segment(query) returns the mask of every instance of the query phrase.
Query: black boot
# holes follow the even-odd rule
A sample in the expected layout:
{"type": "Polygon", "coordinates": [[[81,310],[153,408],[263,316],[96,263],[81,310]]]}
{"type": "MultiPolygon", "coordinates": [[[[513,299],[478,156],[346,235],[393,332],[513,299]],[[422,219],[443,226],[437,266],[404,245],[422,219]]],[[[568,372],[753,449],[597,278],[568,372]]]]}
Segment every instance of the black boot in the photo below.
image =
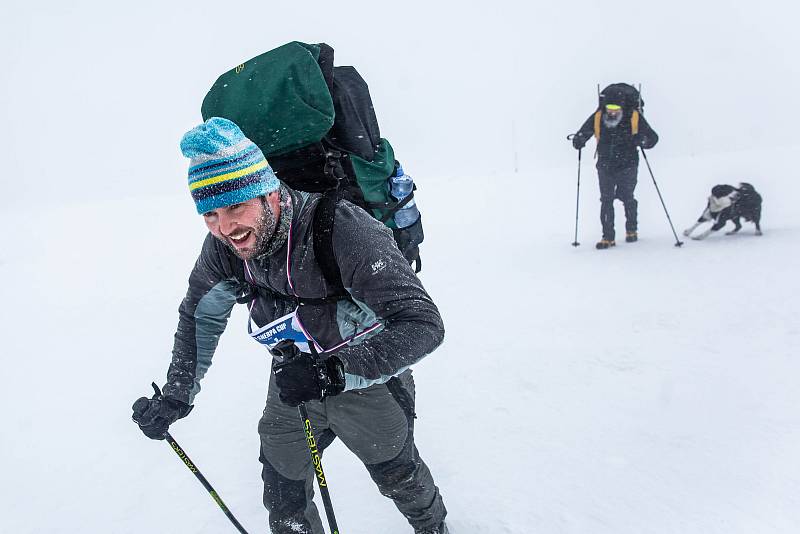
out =
{"type": "Polygon", "coordinates": [[[616,241],[612,240],[603,239],[596,244],[596,248],[599,250],[607,249],[615,246],[615,242],[616,241]]]}
{"type": "Polygon", "coordinates": [[[415,529],[415,534],[449,534],[449,531],[447,527],[445,522],[443,521],[439,526],[431,528],[425,529],[415,529]]]}
{"type": "Polygon", "coordinates": [[[629,243],[635,242],[638,241],[638,233],[635,231],[628,231],[627,233],[626,231],[626,236],[625,241],[629,243]]]}

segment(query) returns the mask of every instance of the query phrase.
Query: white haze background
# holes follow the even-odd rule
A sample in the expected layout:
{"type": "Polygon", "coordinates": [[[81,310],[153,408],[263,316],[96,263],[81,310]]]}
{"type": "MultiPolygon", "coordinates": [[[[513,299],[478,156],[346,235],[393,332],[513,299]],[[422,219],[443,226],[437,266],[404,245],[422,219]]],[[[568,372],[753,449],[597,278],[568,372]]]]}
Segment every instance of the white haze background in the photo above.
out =
{"type": "MultiPolygon", "coordinates": [[[[165,444],[144,439],[129,418],[132,400],[148,393],[151,379],[163,384],[180,299],[205,230],[185,189],[186,162],[177,148],[181,134],[200,121],[199,103],[219,73],[289,40],[330,43],[340,64],[354,64],[369,83],[383,132],[419,186],[419,203],[425,218],[424,283],[441,308],[448,330],[445,345],[418,366],[418,445],[442,489],[455,533],[791,533],[800,522],[800,428],[798,379],[797,182],[798,8],[786,2],[604,2],[524,3],[519,2],[289,3],[139,2],[134,9],[103,2],[31,2],[4,6],[1,22],[0,146],[5,222],[0,238],[2,361],[0,396],[0,532],[232,532],[223,514],[165,444]],[[712,184],[752,181],[764,196],[764,237],[753,238],[751,224],[737,237],[718,236],[677,249],[646,169],[640,167],[641,242],[600,253],[590,246],[599,235],[597,186],[588,146],[583,162],[580,249],[570,247],[574,221],[576,153],[565,140],[595,108],[597,83],[642,82],[648,120],[662,137],[649,156],[678,231],[697,218],[712,184]]],[[[256,425],[266,394],[268,359],[244,334],[244,314],[235,311],[192,414],[172,431],[250,532],[266,532],[266,514],[261,505],[256,425]]],[[[349,534],[404,533],[410,529],[345,448],[336,443],[324,456],[341,530],[349,534]]]]}

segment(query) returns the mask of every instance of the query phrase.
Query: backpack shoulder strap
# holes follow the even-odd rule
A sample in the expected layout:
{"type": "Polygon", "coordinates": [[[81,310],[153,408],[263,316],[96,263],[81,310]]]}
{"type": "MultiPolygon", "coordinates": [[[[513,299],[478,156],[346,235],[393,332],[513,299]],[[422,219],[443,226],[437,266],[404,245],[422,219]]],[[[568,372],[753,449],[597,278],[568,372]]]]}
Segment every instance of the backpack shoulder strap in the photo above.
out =
{"type": "Polygon", "coordinates": [[[315,209],[312,225],[313,237],[313,244],[316,260],[322,271],[325,279],[329,286],[334,287],[334,296],[344,296],[348,295],[343,285],[341,273],[334,254],[333,245],[333,232],[335,220],[335,212],[338,195],[337,190],[330,190],[323,193],[315,209]]]}
{"type": "Polygon", "coordinates": [[[599,141],[600,136],[602,112],[603,111],[599,110],[594,114],[594,137],[599,141]]]}
{"type": "Polygon", "coordinates": [[[632,135],[638,134],[639,128],[639,123],[640,115],[638,111],[634,109],[631,116],[631,131],[632,135]]]}

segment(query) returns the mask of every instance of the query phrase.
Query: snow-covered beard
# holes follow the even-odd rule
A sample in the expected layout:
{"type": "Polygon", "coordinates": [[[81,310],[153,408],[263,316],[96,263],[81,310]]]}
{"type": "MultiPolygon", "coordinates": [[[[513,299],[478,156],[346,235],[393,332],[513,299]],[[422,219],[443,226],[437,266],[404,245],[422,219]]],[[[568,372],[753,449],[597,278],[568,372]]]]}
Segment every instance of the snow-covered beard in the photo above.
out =
{"type": "Polygon", "coordinates": [[[260,240],[255,257],[260,258],[274,254],[278,250],[287,242],[293,214],[293,206],[290,195],[287,188],[282,184],[280,188],[280,198],[279,202],[280,210],[280,215],[279,220],[275,221],[275,216],[266,201],[266,199],[262,199],[264,207],[264,211],[270,213],[272,217],[272,229],[268,238],[262,243],[260,240]]]}
{"type": "Polygon", "coordinates": [[[616,128],[620,123],[622,119],[622,113],[617,114],[615,118],[610,117],[608,114],[604,113],[603,116],[603,122],[606,127],[611,128],[616,128]]]}
{"type": "Polygon", "coordinates": [[[246,261],[253,258],[259,259],[273,254],[279,250],[287,241],[293,215],[293,207],[291,197],[287,188],[281,184],[280,189],[280,216],[276,217],[265,196],[260,197],[262,209],[253,229],[256,239],[254,251],[243,256],[241,252],[226,238],[217,237],[239,258],[246,261]]]}
{"type": "Polygon", "coordinates": [[[261,197],[261,201],[262,211],[255,223],[253,230],[256,238],[256,242],[253,252],[249,252],[245,255],[232,244],[228,238],[219,238],[236,256],[245,261],[251,258],[261,255],[266,248],[268,243],[274,235],[277,224],[277,218],[267,202],[265,197],[261,197]]]}
{"type": "Polygon", "coordinates": [[[261,197],[261,201],[263,209],[262,214],[258,221],[256,251],[254,255],[256,257],[262,254],[273,235],[274,235],[277,224],[277,218],[267,202],[265,197],[261,197]]]}

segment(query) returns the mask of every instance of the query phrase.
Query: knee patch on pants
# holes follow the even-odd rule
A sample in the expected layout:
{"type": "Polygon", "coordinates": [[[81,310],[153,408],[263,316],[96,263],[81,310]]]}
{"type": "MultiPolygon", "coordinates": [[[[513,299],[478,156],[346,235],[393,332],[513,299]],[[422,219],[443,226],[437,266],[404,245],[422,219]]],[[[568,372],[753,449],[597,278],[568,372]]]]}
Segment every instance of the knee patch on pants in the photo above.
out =
{"type": "Polygon", "coordinates": [[[270,513],[282,517],[288,517],[304,513],[306,506],[306,480],[291,480],[281,475],[270,463],[265,457],[262,450],[258,460],[263,464],[262,471],[262,479],[264,483],[264,492],[263,499],[264,505],[270,513]]]}
{"type": "Polygon", "coordinates": [[[413,485],[415,474],[419,467],[417,452],[413,442],[413,433],[410,431],[400,452],[394,459],[377,464],[366,465],[369,474],[378,487],[381,494],[394,500],[403,500],[404,496],[416,496],[413,485]]]}

